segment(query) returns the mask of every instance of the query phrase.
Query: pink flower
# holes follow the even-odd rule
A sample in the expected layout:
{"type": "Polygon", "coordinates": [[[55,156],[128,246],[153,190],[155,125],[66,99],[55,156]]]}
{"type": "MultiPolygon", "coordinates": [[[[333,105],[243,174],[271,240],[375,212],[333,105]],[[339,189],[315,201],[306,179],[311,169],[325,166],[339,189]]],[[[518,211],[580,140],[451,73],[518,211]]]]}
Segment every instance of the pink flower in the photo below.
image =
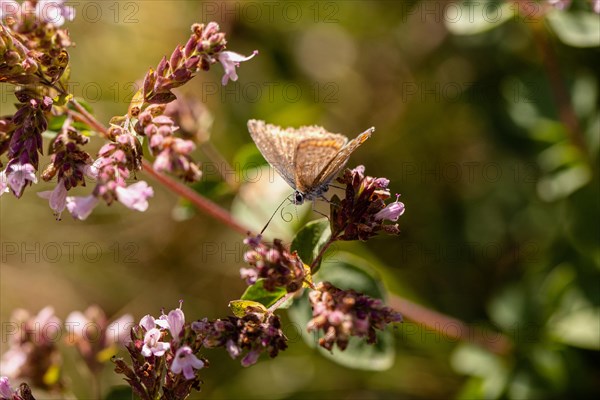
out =
{"type": "Polygon", "coordinates": [[[156,319],[151,316],[148,314],[141,319],[139,325],[145,329],[147,331],[149,331],[157,326],[162,329],[166,329],[169,328],[168,322],[164,319],[156,319]]]}
{"type": "Polygon", "coordinates": [[[75,10],[73,7],[64,5],[64,0],[40,0],[37,4],[35,10],[36,16],[42,21],[53,24],[58,27],[63,25],[66,20],[72,21],[75,16],[75,10]]]}
{"type": "Polygon", "coordinates": [[[153,189],[144,181],[140,181],[125,188],[123,187],[117,187],[116,192],[119,201],[128,208],[143,212],[148,209],[148,201],[146,200],[154,195],[153,189]]]}
{"type": "Polygon", "coordinates": [[[600,0],[590,0],[592,7],[593,11],[598,14],[600,14],[600,0]]]}
{"type": "Polygon", "coordinates": [[[81,220],[85,220],[91,213],[98,203],[99,199],[93,195],[82,197],[76,197],[70,196],[66,198],[66,206],[68,210],[74,218],[81,220]]]}
{"type": "Polygon", "coordinates": [[[109,324],[106,330],[107,345],[114,343],[126,345],[131,341],[130,332],[133,325],[133,318],[130,314],[126,314],[109,324]]]}
{"type": "Polygon", "coordinates": [[[66,207],[67,195],[67,191],[62,181],[59,181],[54,190],[50,191],[45,191],[37,193],[39,197],[49,200],[50,207],[59,220],[63,211],[66,207]]]}
{"type": "Polygon", "coordinates": [[[397,221],[399,217],[404,213],[405,207],[403,203],[398,201],[399,196],[397,193],[397,198],[395,202],[388,204],[386,207],[375,214],[374,217],[377,220],[384,220],[397,221]]]}
{"type": "Polygon", "coordinates": [[[144,339],[144,343],[141,352],[144,357],[149,357],[153,355],[160,357],[170,348],[170,344],[165,342],[160,342],[162,334],[160,330],[156,328],[154,328],[145,333],[144,339]]]}
{"type": "Polygon", "coordinates": [[[169,329],[173,338],[176,339],[178,338],[183,328],[185,321],[184,312],[179,308],[170,311],[166,319],[169,325],[169,329]]]}
{"type": "Polygon", "coordinates": [[[225,73],[222,79],[222,85],[226,85],[230,79],[237,82],[238,76],[236,72],[236,67],[239,67],[240,62],[248,61],[258,54],[257,49],[251,55],[247,57],[237,53],[229,51],[224,51],[219,54],[218,59],[221,63],[225,71],[225,73]]]}
{"type": "Polygon", "coordinates": [[[2,359],[0,361],[0,371],[5,374],[11,377],[15,377],[19,375],[23,366],[27,363],[27,353],[20,347],[12,347],[2,355],[2,359]]]}
{"type": "Polygon", "coordinates": [[[39,344],[45,344],[51,342],[56,339],[60,335],[61,327],[61,321],[55,316],[53,307],[47,306],[38,312],[38,313],[33,319],[33,326],[35,330],[39,330],[41,334],[39,336],[39,344]]]}
{"type": "MultiPolygon", "coordinates": [[[[10,385],[9,378],[5,376],[1,376],[3,377],[0,377],[0,399],[4,400],[5,399],[9,400],[12,399],[15,392],[10,385]]],[[[1,5],[1,0],[0,3],[1,5]]]]}
{"type": "Polygon", "coordinates": [[[183,346],[177,350],[172,364],[170,369],[173,373],[178,374],[182,373],[187,380],[194,379],[195,377],[194,369],[200,369],[204,367],[204,363],[196,357],[193,353],[191,348],[187,346],[183,346]]]}
{"type": "Polygon", "coordinates": [[[73,341],[86,336],[85,328],[90,324],[92,324],[92,321],[79,311],[73,311],[66,317],[65,321],[65,325],[70,329],[72,328],[73,341]]]}
{"type": "Polygon", "coordinates": [[[33,165],[27,163],[22,165],[20,164],[13,164],[10,166],[11,172],[8,173],[7,178],[8,184],[12,190],[16,197],[20,197],[22,193],[25,186],[28,182],[33,183],[37,183],[36,171],[33,165]]]}

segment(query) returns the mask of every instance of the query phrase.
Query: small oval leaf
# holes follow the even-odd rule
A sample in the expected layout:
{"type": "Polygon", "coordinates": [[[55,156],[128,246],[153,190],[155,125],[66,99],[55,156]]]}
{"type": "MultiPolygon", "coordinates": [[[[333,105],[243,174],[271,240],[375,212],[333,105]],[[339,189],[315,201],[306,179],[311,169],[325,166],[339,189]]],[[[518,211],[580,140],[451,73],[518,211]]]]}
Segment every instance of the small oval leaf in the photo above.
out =
{"type": "MultiPolygon", "coordinates": [[[[290,247],[292,251],[297,251],[300,258],[306,265],[311,265],[323,247],[327,243],[331,236],[331,231],[329,222],[325,217],[308,223],[297,233],[292,242],[290,247]]],[[[319,269],[320,261],[313,270],[313,273],[319,269]]]]}
{"type": "Polygon", "coordinates": [[[264,288],[264,279],[258,279],[257,282],[247,288],[243,295],[242,294],[241,300],[247,300],[257,302],[263,304],[267,308],[274,304],[280,299],[287,294],[286,289],[282,287],[278,288],[274,291],[270,292],[264,288]]]}
{"type": "Polygon", "coordinates": [[[244,317],[247,313],[247,308],[249,307],[266,313],[268,311],[266,307],[262,304],[258,302],[254,301],[246,300],[233,300],[235,301],[230,301],[229,306],[231,308],[234,315],[240,318],[244,317]]]}
{"type": "MultiPolygon", "coordinates": [[[[310,333],[306,332],[306,326],[312,317],[312,311],[306,291],[303,296],[295,301],[288,311],[289,318],[301,328],[302,337],[309,347],[318,349],[321,354],[335,362],[346,367],[355,369],[379,371],[389,369],[393,364],[395,357],[394,337],[390,331],[377,331],[377,343],[373,345],[367,344],[364,338],[352,337],[345,351],[341,351],[336,347],[330,352],[319,346],[318,341],[322,333],[310,333]]],[[[344,289],[353,289],[375,298],[384,298],[385,293],[378,279],[374,275],[367,261],[350,253],[338,252],[334,260],[329,259],[315,278],[316,282],[327,280],[337,287],[344,289]]]]}

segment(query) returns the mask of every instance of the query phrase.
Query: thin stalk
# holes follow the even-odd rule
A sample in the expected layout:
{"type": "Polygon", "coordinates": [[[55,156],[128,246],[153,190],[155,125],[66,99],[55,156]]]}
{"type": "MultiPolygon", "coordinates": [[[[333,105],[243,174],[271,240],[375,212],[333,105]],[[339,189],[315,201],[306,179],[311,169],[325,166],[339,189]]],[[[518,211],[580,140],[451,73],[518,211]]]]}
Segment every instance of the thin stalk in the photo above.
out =
{"type": "Polygon", "coordinates": [[[496,354],[503,355],[508,354],[512,348],[512,344],[508,338],[502,333],[482,330],[476,330],[462,321],[432,310],[396,295],[390,295],[390,304],[394,309],[399,311],[407,319],[423,327],[437,332],[450,339],[462,341],[477,344],[496,354]]]}

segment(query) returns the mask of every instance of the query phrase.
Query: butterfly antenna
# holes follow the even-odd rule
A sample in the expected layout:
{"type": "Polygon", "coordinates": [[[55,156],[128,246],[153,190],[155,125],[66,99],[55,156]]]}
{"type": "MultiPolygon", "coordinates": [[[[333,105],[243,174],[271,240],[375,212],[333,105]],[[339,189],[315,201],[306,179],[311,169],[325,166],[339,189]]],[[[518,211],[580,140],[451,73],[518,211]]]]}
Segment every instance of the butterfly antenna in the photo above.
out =
{"type": "Polygon", "coordinates": [[[273,213],[269,219],[266,224],[260,232],[260,235],[262,235],[278,211],[283,205],[286,201],[291,201],[290,196],[292,195],[288,196],[283,200],[273,213]]]}

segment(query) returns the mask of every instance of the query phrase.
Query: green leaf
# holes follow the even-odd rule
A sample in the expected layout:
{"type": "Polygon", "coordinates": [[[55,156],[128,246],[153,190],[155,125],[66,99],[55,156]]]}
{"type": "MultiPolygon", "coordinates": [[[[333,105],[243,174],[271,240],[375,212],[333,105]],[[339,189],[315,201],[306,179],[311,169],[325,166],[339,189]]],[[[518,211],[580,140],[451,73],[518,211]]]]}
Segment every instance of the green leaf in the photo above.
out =
{"type": "MultiPolygon", "coordinates": [[[[367,344],[365,338],[351,338],[347,350],[341,351],[335,346],[332,353],[318,346],[318,342],[321,332],[310,334],[306,332],[306,325],[312,317],[312,310],[306,292],[301,298],[296,299],[288,311],[288,315],[294,323],[301,327],[302,337],[309,347],[318,349],[321,354],[339,364],[354,369],[380,371],[388,369],[392,366],[395,358],[394,339],[393,334],[389,331],[377,331],[377,344],[371,345],[367,344]]],[[[383,298],[385,293],[378,281],[374,276],[367,261],[348,253],[339,252],[335,256],[335,260],[330,259],[323,263],[323,267],[319,272],[316,281],[328,280],[337,287],[344,289],[353,289],[377,298],[383,298]]]]}
{"type": "Polygon", "coordinates": [[[132,392],[131,387],[122,385],[111,388],[110,392],[106,395],[105,400],[131,400],[135,398],[132,392]]]}
{"type": "Polygon", "coordinates": [[[555,10],[547,14],[547,20],[561,41],[568,45],[576,47],[595,47],[600,46],[600,24],[597,15],[589,12],[580,11],[566,12],[555,10]]]}
{"type": "Polygon", "coordinates": [[[262,304],[258,302],[254,301],[246,300],[235,300],[229,302],[229,307],[231,308],[234,315],[240,318],[246,315],[247,313],[246,311],[248,307],[252,308],[257,309],[266,313],[267,311],[266,307],[262,304]]]}
{"type": "MultiPolygon", "coordinates": [[[[323,218],[318,220],[309,222],[297,233],[292,242],[290,247],[292,251],[297,251],[300,258],[306,265],[311,265],[323,247],[331,237],[331,230],[327,218],[323,218]]],[[[316,272],[319,268],[321,261],[315,267],[313,272],[316,272]]]]}
{"type": "Polygon", "coordinates": [[[58,116],[53,116],[49,119],[48,124],[47,130],[57,132],[61,129],[66,119],[66,115],[60,115],[58,116]]]}
{"type": "Polygon", "coordinates": [[[247,288],[243,295],[242,294],[241,300],[248,300],[261,303],[263,305],[267,308],[274,304],[280,299],[287,294],[286,289],[281,287],[272,292],[268,291],[264,288],[264,279],[258,279],[257,282],[247,288]]]}

